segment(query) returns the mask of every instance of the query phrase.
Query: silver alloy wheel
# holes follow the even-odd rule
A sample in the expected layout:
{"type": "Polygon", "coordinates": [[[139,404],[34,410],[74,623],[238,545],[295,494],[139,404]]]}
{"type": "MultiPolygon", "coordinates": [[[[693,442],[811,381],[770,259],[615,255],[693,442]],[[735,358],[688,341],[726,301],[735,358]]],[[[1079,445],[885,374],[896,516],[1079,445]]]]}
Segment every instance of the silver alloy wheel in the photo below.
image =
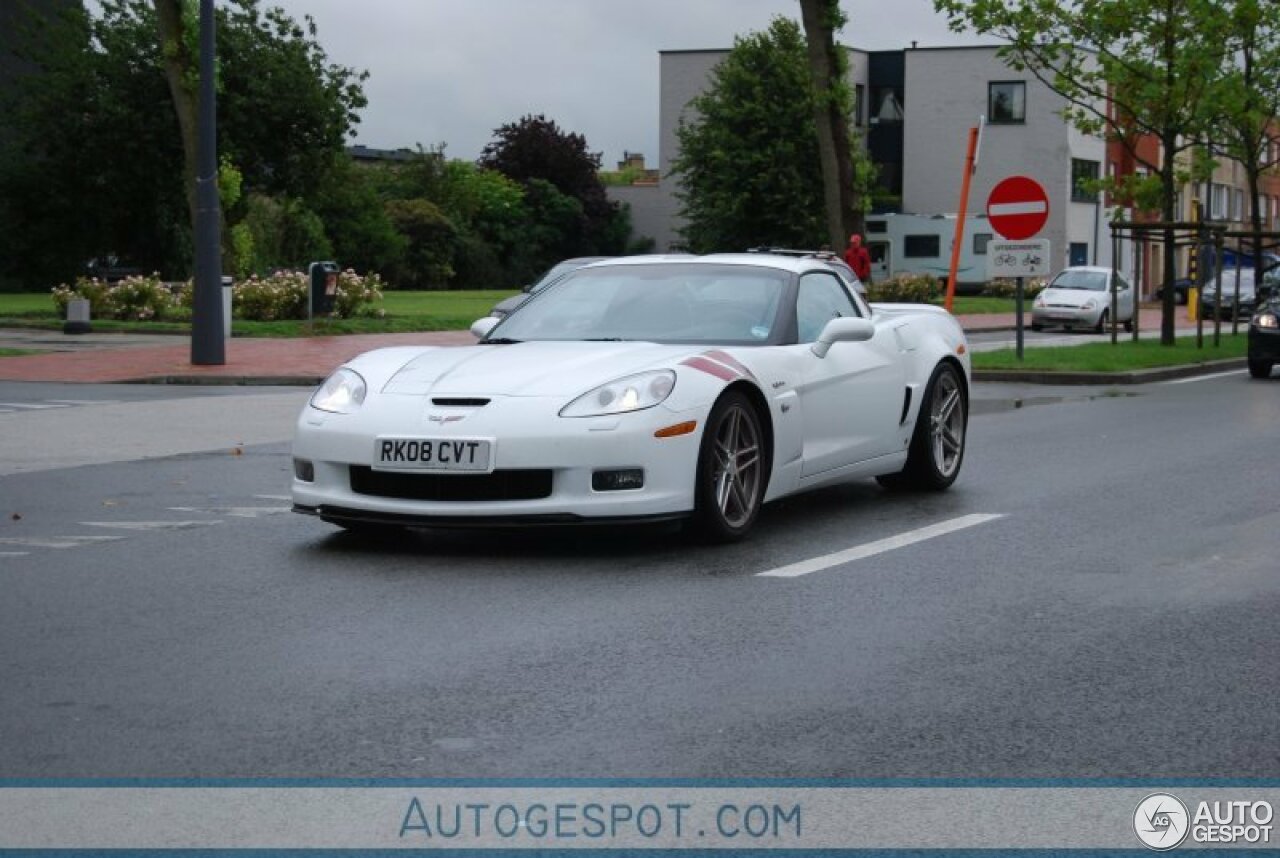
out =
{"type": "Polygon", "coordinates": [[[761,488],[762,464],[759,429],[753,414],[749,413],[746,406],[734,404],[725,413],[716,430],[713,451],[714,460],[712,476],[715,503],[725,524],[732,528],[738,528],[749,522],[756,509],[761,488]]]}
{"type": "Polygon", "coordinates": [[[930,422],[930,438],[935,466],[942,477],[949,478],[955,473],[959,466],[963,452],[965,427],[965,407],[963,395],[954,371],[943,371],[937,378],[931,403],[930,422]]]}

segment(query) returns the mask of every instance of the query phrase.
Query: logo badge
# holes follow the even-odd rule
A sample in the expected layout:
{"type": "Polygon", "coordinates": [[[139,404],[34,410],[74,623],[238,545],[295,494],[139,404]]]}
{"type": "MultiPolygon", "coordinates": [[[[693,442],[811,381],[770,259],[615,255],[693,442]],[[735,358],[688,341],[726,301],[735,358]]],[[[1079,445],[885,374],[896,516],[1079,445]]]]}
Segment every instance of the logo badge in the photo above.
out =
{"type": "Polygon", "coordinates": [[[428,416],[428,420],[433,423],[438,423],[442,424],[460,421],[466,416],[462,414],[432,414],[428,416]]]}
{"type": "Polygon", "coordinates": [[[1157,793],[1148,796],[1141,801],[1134,812],[1133,823],[1135,834],[1144,845],[1153,850],[1164,851],[1172,849],[1180,845],[1188,835],[1190,818],[1186,806],[1177,798],[1169,794],[1157,793]]]}

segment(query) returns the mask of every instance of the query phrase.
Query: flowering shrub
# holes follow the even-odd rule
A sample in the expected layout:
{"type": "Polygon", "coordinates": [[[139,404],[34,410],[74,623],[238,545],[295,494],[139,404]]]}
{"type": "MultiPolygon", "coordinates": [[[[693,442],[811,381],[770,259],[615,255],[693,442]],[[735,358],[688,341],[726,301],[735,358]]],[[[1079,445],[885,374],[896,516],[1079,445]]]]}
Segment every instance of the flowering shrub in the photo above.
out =
{"type": "Polygon", "coordinates": [[[177,305],[173,295],[156,273],[150,276],[129,276],[114,284],[109,284],[96,278],[78,278],[73,287],[62,284],[52,289],[52,297],[60,315],[65,317],[67,305],[72,299],[84,299],[89,301],[92,316],[96,318],[135,321],[159,320],[170,316],[177,305]]]}
{"type": "Polygon", "coordinates": [[[232,303],[234,316],[241,319],[264,321],[288,319],[306,319],[309,282],[307,274],[295,271],[278,271],[264,278],[255,275],[246,280],[234,285],[232,303]]]}
{"type": "MultiPolygon", "coordinates": [[[[65,317],[68,302],[74,299],[89,299],[93,318],[135,321],[170,319],[190,320],[195,285],[190,280],[174,293],[155,275],[148,277],[129,277],[113,285],[94,278],[78,278],[73,287],[63,284],[52,289],[52,297],[60,316],[65,317]]],[[[266,277],[254,276],[233,285],[232,307],[235,318],[261,321],[306,319],[310,284],[309,274],[297,271],[279,271],[266,277]]],[[[339,273],[331,318],[349,318],[356,315],[383,316],[384,312],[368,305],[382,300],[382,282],[377,274],[360,275],[348,269],[339,273]]]]}
{"type": "Polygon", "coordinates": [[[941,287],[937,278],[929,274],[920,274],[902,273],[887,279],[875,281],[867,287],[867,297],[870,302],[891,303],[935,303],[941,296],[941,287]]]}
{"type": "MultiPolygon", "coordinates": [[[[265,278],[254,276],[235,285],[233,295],[233,310],[235,317],[250,320],[306,319],[310,279],[308,274],[298,271],[278,271],[265,278]]],[[[382,282],[376,273],[361,276],[351,269],[339,272],[331,317],[348,318],[358,315],[383,315],[367,305],[382,299],[382,282]]]]}
{"type": "MultiPolygon", "coordinates": [[[[988,297],[1003,298],[1013,300],[1016,296],[1016,281],[1012,279],[1000,278],[988,282],[984,287],[981,294],[988,297]]],[[[1044,289],[1046,282],[1043,278],[1036,277],[1024,281],[1024,298],[1033,298],[1044,289]]]]}

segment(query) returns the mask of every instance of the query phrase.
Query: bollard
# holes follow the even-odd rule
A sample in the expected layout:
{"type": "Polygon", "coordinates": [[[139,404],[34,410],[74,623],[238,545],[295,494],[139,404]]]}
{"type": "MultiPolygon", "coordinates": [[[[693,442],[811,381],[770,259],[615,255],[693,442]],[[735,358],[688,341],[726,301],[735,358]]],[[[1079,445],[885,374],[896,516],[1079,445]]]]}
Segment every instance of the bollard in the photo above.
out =
{"type": "Polygon", "coordinates": [[[85,299],[73,299],[67,303],[67,317],[65,321],[63,330],[64,334],[83,334],[92,332],[90,320],[91,316],[90,300],[85,299]]]}
{"type": "Polygon", "coordinates": [[[1198,321],[1200,288],[1192,286],[1188,288],[1187,293],[1188,297],[1187,304],[1188,319],[1191,321],[1198,321]]]}

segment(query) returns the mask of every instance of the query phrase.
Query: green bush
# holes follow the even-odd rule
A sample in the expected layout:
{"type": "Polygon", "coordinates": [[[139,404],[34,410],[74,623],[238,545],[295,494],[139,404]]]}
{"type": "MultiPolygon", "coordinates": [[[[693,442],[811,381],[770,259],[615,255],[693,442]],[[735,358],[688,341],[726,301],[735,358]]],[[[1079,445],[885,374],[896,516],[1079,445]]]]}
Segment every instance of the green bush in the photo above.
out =
{"type": "Polygon", "coordinates": [[[96,278],[79,277],[73,286],[62,284],[52,289],[52,297],[59,315],[65,317],[67,305],[72,299],[84,299],[90,301],[90,311],[93,318],[132,321],[154,321],[171,317],[177,305],[175,297],[157,274],[147,276],[129,276],[114,284],[109,284],[96,278]]]}
{"type": "Polygon", "coordinates": [[[867,297],[869,301],[881,303],[936,303],[942,296],[941,284],[937,278],[929,274],[902,273],[885,280],[875,281],[867,286],[867,297]]]}
{"type": "MultiPolygon", "coordinates": [[[[1016,296],[1016,281],[1012,279],[1000,278],[986,283],[981,294],[985,296],[1013,300],[1016,296]]],[[[1046,282],[1043,278],[1031,278],[1024,281],[1024,298],[1033,298],[1044,289],[1046,282]]]]}

